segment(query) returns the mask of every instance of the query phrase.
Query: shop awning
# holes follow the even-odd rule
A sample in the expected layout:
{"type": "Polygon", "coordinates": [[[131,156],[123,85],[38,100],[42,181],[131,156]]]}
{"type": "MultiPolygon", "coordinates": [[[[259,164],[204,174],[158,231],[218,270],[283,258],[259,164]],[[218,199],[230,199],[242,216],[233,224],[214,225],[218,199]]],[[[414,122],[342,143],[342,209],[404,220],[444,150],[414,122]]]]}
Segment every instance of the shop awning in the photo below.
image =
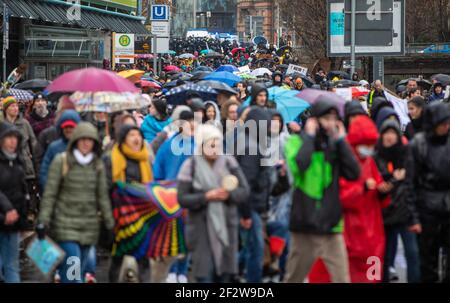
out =
{"type": "Polygon", "coordinates": [[[74,25],[85,28],[108,30],[123,33],[148,34],[148,32],[140,20],[132,16],[121,15],[81,8],[80,20],[71,20],[67,17],[69,6],[64,4],[50,3],[43,0],[0,0],[0,15],[3,15],[3,3],[6,3],[10,11],[10,16],[18,18],[40,20],[60,24],[74,25]]]}

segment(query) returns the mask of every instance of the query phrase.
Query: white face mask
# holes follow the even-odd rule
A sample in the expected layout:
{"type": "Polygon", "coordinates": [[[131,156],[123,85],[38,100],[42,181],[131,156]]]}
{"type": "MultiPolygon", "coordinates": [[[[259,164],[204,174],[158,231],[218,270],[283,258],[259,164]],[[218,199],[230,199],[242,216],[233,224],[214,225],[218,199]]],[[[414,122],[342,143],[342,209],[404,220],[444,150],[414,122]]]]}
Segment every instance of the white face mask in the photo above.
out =
{"type": "Polygon", "coordinates": [[[374,155],[374,150],[373,148],[369,148],[365,146],[359,146],[358,145],[357,150],[359,154],[362,158],[366,158],[370,157],[374,155]]]}

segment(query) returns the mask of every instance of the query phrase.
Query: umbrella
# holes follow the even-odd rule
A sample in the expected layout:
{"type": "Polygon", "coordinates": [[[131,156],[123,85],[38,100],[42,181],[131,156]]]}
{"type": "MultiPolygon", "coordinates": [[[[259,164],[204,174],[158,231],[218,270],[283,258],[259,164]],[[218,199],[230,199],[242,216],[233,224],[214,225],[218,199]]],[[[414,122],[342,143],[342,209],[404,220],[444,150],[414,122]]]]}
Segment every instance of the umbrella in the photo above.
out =
{"type": "Polygon", "coordinates": [[[114,72],[91,67],[93,68],[79,69],[65,73],[54,80],[46,89],[48,92],[74,92],[78,91],[85,92],[98,92],[102,91],[115,92],[139,92],[138,88],[134,86],[131,82],[119,76],[114,72]]]}
{"type": "Polygon", "coordinates": [[[181,80],[186,81],[193,77],[193,75],[188,73],[182,72],[177,73],[173,74],[170,76],[172,80],[176,80],[181,79],[181,80]]]}
{"type": "Polygon", "coordinates": [[[51,85],[51,81],[43,79],[32,79],[34,80],[30,80],[19,83],[14,86],[15,89],[29,90],[36,91],[41,91],[45,89],[50,83],[51,85]]]}
{"type": "Polygon", "coordinates": [[[181,71],[182,70],[178,67],[173,65],[170,65],[163,68],[163,70],[167,72],[177,71],[176,72],[181,71]]]}
{"type": "Polygon", "coordinates": [[[153,54],[137,54],[136,53],[135,58],[142,59],[152,59],[154,58],[153,54]]]}
{"type": "Polygon", "coordinates": [[[435,80],[441,83],[445,86],[450,85],[450,75],[444,74],[436,74],[431,77],[432,80],[435,80]]]}
{"type": "Polygon", "coordinates": [[[299,91],[293,90],[288,90],[283,88],[277,87],[272,87],[268,89],[268,99],[272,101],[276,104],[276,108],[278,112],[282,115],[284,122],[287,123],[294,121],[300,114],[310,107],[309,103],[298,96],[299,91]]]}
{"type": "Polygon", "coordinates": [[[297,94],[298,97],[308,102],[308,103],[312,105],[316,103],[320,98],[324,97],[330,101],[336,104],[337,107],[342,118],[344,115],[344,106],[346,102],[345,99],[335,93],[314,89],[306,89],[297,94]]]}
{"type": "Polygon", "coordinates": [[[424,79],[418,78],[411,78],[402,80],[398,83],[397,83],[396,87],[403,85],[405,85],[406,86],[409,80],[413,80],[417,81],[417,85],[423,89],[426,90],[430,90],[431,86],[432,88],[432,83],[429,81],[424,79]]]}
{"type": "Polygon", "coordinates": [[[254,36],[253,42],[255,45],[264,44],[264,45],[268,44],[268,40],[265,37],[261,36],[256,36],[255,38],[254,36]]]}
{"type": "Polygon", "coordinates": [[[166,82],[163,86],[163,88],[169,89],[173,88],[177,86],[182,86],[180,85],[186,84],[186,82],[182,80],[171,80],[173,81],[166,82]]]}
{"type": "Polygon", "coordinates": [[[154,82],[146,80],[139,80],[139,81],[135,83],[137,83],[143,88],[148,88],[161,89],[161,86],[154,82]]]}
{"type": "Polygon", "coordinates": [[[238,75],[244,80],[252,80],[256,79],[256,77],[250,74],[245,73],[245,74],[238,75]]]}
{"type": "Polygon", "coordinates": [[[236,66],[232,65],[223,65],[216,69],[216,72],[225,71],[233,73],[234,72],[238,72],[239,70],[236,66]]]}
{"type": "Polygon", "coordinates": [[[306,85],[306,87],[310,88],[314,85],[314,81],[309,77],[299,73],[295,73],[288,75],[293,78],[300,77],[303,81],[304,85],[306,85]]]}
{"type": "Polygon", "coordinates": [[[342,80],[334,81],[334,86],[340,88],[346,88],[350,87],[359,86],[359,82],[350,80],[343,79],[345,80],[342,80]]]}
{"type": "Polygon", "coordinates": [[[205,57],[208,58],[222,58],[224,55],[220,53],[213,51],[209,52],[208,55],[207,53],[205,57]]]}
{"type": "Polygon", "coordinates": [[[137,109],[148,107],[150,103],[149,100],[144,97],[140,94],[132,93],[122,93],[100,92],[91,93],[81,92],[76,92],[69,97],[75,105],[77,111],[82,112],[96,112],[111,113],[137,109]]]}
{"type": "Polygon", "coordinates": [[[168,53],[170,55],[176,55],[176,52],[172,50],[169,50],[168,53]]]}
{"type": "Polygon", "coordinates": [[[201,71],[209,72],[213,72],[213,71],[210,67],[206,66],[199,66],[201,67],[197,67],[194,71],[194,73],[201,71]]]}
{"type": "Polygon", "coordinates": [[[206,49],[200,51],[200,55],[205,55],[211,52],[212,52],[212,50],[206,49]]]}
{"type": "Polygon", "coordinates": [[[290,67],[286,64],[280,64],[282,65],[278,65],[277,68],[282,69],[287,69],[290,67]]]}
{"type": "Polygon", "coordinates": [[[8,94],[12,96],[19,101],[30,101],[34,99],[34,98],[33,94],[25,90],[13,88],[7,91],[8,94]]]}
{"type": "Polygon", "coordinates": [[[211,81],[205,80],[197,83],[198,85],[207,86],[208,86],[214,89],[220,93],[226,93],[234,95],[237,94],[237,91],[233,89],[233,88],[226,84],[221,82],[215,81],[209,80],[211,81]]]}
{"type": "Polygon", "coordinates": [[[141,70],[126,70],[118,73],[118,75],[126,79],[127,79],[133,83],[135,83],[141,79],[141,78],[145,73],[145,71],[141,70]]]}
{"type": "Polygon", "coordinates": [[[187,98],[189,93],[197,93],[202,99],[207,100],[215,100],[218,92],[212,88],[207,86],[203,86],[191,83],[189,83],[171,89],[170,91],[166,93],[166,96],[169,104],[177,105],[184,104],[187,98]]]}
{"type": "Polygon", "coordinates": [[[220,72],[215,72],[210,74],[203,79],[206,80],[212,80],[216,81],[223,82],[230,86],[233,86],[238,83],[242,81],[240,77],[237,76],[232,73],[224,71],[220,72]]]}
{"type": "Polygon", "coordinates": [[[333,78],[337,77],[345,79],[350,80],[351,78],[349,74],[343,71],[330,71],[327,76],[328,79],[333,80],[333,78]]]}
{"type": "Polygon", "coordinates": [[[269,69],[265,68],[258,68],[251,72],[251,76],[252,75],[256,77],[260,77],[266,75],[264,74],[269,74],[267,75],[272,76],[272,72],[269,69]]]}
{"type": "Polygon", "coordinates": [[[370,90],[369,90],[364,87],[360,86],[361,87],[350,87],[340,88],[336,88],[336,93],[347,101],[351,101],[353,99],[357,99],[360,97],[367,96],[370,92],[370,90]]]}
{"type": "Polygon", "coordinates": [[[151,77],[145,77],[145,76],[140,79],[142,80],[149,81],[154,83],[158,85],[158,86],[162,86],[162,84],[156,80],[151,77]]]}
{"type": "Polygon", "coordinates": [[[196,58],[195,55],[187,53],[183,54],[178,57],[181,59],[191,59],[196,58]]]}
{"type": "Polygon", "coordinates": [[[244,48],[236,48],[232,49],[231,53],[234,57],[236,53],[239,52],[246,52],[246,49],[244,48]]]}
{"type": "Polygon", "coordinates": [[[200,81],[201,80],[210,74],[211,74],[211,72],[205,71],[201,71],[200,72],[196,72],[195,71],[194,76],[189,80],[194,82],[196,81],[200,81]]]}

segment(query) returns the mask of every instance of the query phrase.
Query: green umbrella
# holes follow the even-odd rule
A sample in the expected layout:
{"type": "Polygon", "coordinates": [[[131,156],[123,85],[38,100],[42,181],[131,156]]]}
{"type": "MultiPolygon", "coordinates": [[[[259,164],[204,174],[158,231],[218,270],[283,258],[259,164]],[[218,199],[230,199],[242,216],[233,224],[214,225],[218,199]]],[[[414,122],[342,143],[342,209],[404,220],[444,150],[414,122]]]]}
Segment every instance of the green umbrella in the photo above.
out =
{"type": "Polygon", "coordinates": [[[176,55],[176,52],[172,50],[170,50],[167,52],[171,55],[176,55]]]}
{"type": "Polygon", "coordinates": [[[240,74],[242,75],[238,75],[244,80],[248,80],[257,79],[256,77],[250,74],[240,74]]]}
{"type": "Polygon", "coordinates": [[[201,55],[205,55],[209,53],[211,51],[209,49],[205,49],[200,52],[201,55]]]}

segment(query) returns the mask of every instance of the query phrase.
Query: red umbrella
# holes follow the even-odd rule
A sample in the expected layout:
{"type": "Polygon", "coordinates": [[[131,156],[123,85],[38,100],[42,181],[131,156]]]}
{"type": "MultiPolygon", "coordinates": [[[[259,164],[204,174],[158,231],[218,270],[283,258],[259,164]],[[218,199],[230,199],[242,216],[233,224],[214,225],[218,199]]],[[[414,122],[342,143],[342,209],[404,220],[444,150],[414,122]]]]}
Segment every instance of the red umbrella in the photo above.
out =
{"type": "Polygon", "coordinates": [[[157,83],[150,81],[145,80],[141,80],[137,82],[140,86],[140,87],[144,88],[148,88],[161,89],[161,88],[157,83]]]}
{"type": "Polygon", "coordinates": [[[231,52],[234,57],[236,53],[239,52],[246,52],[246,49],[244,48],[234,48],[231,52]]]}
{"type": "Polygon", "coordinates": [[[164,67],[164,71],[168,72],[173,71],[180,71],[182,70],[178,67],[173,65],[169,65],[169,66],[164,67]]]}
{"type": "Polygon", "coordinates": [[[75,70],[65,73],[54,80],[46,89],[47,91],[52,92],[115,92],[119,93],[126,92],[134,92],[138,94],[139,90],[133,83],[111,71],[90,67],[92,68],[81,69],[75,70]]]}

